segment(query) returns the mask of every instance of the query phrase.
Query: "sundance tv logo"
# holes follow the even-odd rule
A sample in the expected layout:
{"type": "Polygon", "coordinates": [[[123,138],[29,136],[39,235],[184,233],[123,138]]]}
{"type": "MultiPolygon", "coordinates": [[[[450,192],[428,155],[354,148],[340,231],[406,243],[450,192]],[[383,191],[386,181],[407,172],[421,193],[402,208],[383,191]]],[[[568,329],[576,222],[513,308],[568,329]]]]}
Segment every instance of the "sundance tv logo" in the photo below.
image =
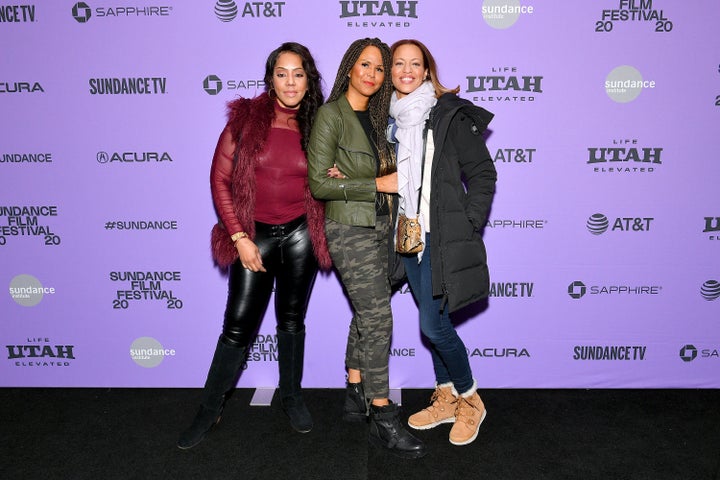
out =
{"type": "Polygon", "coordinates": [[[36,5],[0,5],[0,23],[26,23],[35,22],[36,5]]]}

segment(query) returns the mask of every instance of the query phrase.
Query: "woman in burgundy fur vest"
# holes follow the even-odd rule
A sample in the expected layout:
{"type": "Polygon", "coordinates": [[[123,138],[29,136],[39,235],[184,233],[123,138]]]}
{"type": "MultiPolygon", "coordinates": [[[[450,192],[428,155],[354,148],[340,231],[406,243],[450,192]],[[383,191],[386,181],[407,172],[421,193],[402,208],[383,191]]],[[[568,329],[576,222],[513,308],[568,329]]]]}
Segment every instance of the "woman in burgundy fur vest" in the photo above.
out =
{"type": "Polygon", "coordinates": [[[301,395],[305,331],[304,321],[310,295],[318,267],[329,268],[331,263],[324,235],[324,205],[313,199],[308,188],[306,150],[310,130],[318,108],[322,104],[321,79],[313,58],[306,47],[291,42],[283,44],[268,56],[265,71],[266,92],[253,99],[239,99],[228,103],[228,122],[219,139],[212,162],[210,181],[213,201],[220,220],[212,232],[212,254],[218,266],[229,269],[228,296],[223,327],[203,390],[200,408],[191,426],[181,434],[178,445],[182,449],[193,448],[220,419],[226,393],[235,385],[249,346],[263,316],[275,285],[279,377],[279,386],[283,407],[294,430],[305,433],[311,430],[313,422],[301,395]]]}

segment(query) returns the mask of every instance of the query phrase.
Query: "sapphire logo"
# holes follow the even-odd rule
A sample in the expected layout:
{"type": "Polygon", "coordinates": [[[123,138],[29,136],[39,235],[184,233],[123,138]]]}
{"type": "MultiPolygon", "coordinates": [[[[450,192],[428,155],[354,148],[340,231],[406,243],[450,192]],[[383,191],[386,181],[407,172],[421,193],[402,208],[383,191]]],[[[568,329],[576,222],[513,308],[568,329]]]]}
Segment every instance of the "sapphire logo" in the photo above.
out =
{"type": "Polygon", "coordinates": [[[600,213],[595,213],[588,219],[587,223],[587,227],[590,233],[594,235],[600,235],[607,231],[609,224],[608,218],[604,215],[600,213]]]}
{"type": "Polygon", "coordinates": [[[215,13],[218,19],[223,22],[229,22],[233,20],[237,17],[238,13],[238,9],[236,3],[232,0],[218,0],[215,5],[215,13]]]}
{"type": "Polygon", "coordinates": [[[648,295],[653,296],[660,295],[663,286],[653,285],[629,285],[625,284],[601,285],[592,285],[588,287],[582,281],[575,281],[568,286],[568,293],[573,299],[578,299],[589,293],[591,295],[636,295],[641,296],[648,295]]]}
{"type": "Polygon", "coordinates": [[[587,289],[584,283],[580,281],[573,281],[568,287],[568,294],[574,299],[578,299],[582,297],[587,293],[587,289]]]}
{"type": "Polygon", "coordinates": [[[720,297],[720,282],[713,280],[709,280],[704,282],[701,288],[701,294],[704,299],[709,301],[713,301],[720,297]]]}
{"type": "Polygon", "coordinates": [[[72,15],[75,20],[80,23],[86,23],[90,19],[92,15],[92,11],[88,4],[84,2],[77,2],[72,9],[72,15]]]}
{"type": "Polygon", "coordinates": [[[222,81],[218,76],[214,75],[208,75],[203,81],[203,87],[206,92],[210,95],[217,95],[221,91],[223,86],[222,81]]]}
{"type": "Polygon", "coordinates": [[[694,345],[688,344],[681,348],[679,355],[682,360],[686,362],[690,362],[696,358],[698,354],[697,349],[694,345]]]}

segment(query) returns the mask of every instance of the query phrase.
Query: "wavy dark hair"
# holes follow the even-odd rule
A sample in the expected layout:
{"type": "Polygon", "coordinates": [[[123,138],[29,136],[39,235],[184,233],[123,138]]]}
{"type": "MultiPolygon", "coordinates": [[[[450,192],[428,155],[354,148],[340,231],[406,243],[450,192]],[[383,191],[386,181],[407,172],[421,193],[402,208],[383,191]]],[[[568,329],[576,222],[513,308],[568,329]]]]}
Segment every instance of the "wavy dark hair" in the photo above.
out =
{"type": "Polygon", "coordinates": [[[395,161],[392,150],[387,140],[386,133],[388,124],[390,100],[393,90],[391,75],[391,55],[389,46],[377,38],[365,38],[356,40],[350,45],[342,58],[332,90],[328,98],[328,102],[336,100],[346,93],[349,85],[349,74],[364,49],[369,46],[375,46],[380,50],[385,74],[383,82],[380,89],[370,97],[368,107],[369,115],[373,129],[374,136],[373,140],[377,147],[380,163],[380,176],[396,171],[395,161]]]}
{"type": "Polygon", "coordinates": [[[419,48],[423,56],[424,68],[428,68],[429,79],[434,87],[435,93],[438,98],[445,93],[450,93],[457,94],[460,90],[459,86],[452,89],[444,86],[439,80],[437,63],[427,47],[421,42],[415,39],[405,39],[396,41],[390,48],[393,55],[398,47],[405,45],[413,45],[419,48]]]}
{"type": "Polygon", "coordinates": [[[308,48],[301,44],[294,42],[285,42],[270,53],[266,61],[264,81],[266,92],[271,95],[274,71],[278,57],[283,53],[287,52],[296,54],[302,59],[302,66],[307,77],[307,91],[301,102],[296,115],[301,136],[301,144],[303,151],[306,151],[312,125],[318,109],[323,103],[322,85],[322,77],[308,48]]]}

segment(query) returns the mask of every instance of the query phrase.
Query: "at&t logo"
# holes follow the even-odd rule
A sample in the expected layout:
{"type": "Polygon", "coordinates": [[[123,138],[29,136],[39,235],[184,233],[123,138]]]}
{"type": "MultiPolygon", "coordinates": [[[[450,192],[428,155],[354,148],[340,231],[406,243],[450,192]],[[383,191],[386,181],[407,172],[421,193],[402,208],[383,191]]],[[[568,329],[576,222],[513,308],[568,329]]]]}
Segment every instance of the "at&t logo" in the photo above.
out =
{"type": "Polygon", "coordinates": [[[704,299],[709,301],[713,301],[720,298],[720,283],[716,280],[709,280],[704,282],[701,288],[701,294],[704,299]]]}
{"type": "Polygon", "coordinates": [[[619,217],[614,220],[611,227],[610,220],[603,213],[595,213],[588,218],[586,225],[589,232],[594,235],[600,235],[604,233],[609,229],[612,231],[635,232],[646,232],[650,231],[651,224],[655,218],[647,217],[619,217]]]}
{"type": "Polygon", "coordinates": [[[237,4],[234,0],[218,0],[215,4],[214,11],[217,18],[223,22],[230,22],[234,20],[240,12],[241,17],[266,18],[279,17],[283,17],[283,8],[287,2],[244,2],[241,14],[237,4]]]}

